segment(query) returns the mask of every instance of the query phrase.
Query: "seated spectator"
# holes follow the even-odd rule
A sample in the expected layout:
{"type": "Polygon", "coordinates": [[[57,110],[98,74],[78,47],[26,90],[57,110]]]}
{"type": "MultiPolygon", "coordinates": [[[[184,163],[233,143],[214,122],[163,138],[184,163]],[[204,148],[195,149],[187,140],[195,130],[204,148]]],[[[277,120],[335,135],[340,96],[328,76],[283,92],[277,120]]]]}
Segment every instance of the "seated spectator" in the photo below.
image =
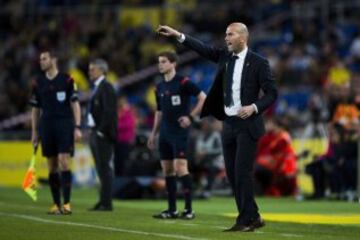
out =
{"type": "Polygon", "coordinates": [[[309,198],[316,199],[331,196],[333,196],[338,199],[345,199],[349,201],[354,201],[356,195],[357,163],[357,134],[353,131],[349,131],[339,124],[334,124],[329,126],[329,146],[327,152],[323,155],[317,158],[311,163],[306,166],[306,172],[312,176],[314,188],[314,194],[309,198]]]}
{"type": "Polygon", "coordinates": [[[130,152],[128,161],[125,165],[125,176],[139,176],[156,177],[158,174],[160,169],[160,165],[158,161],[158,156],[154,155],[152,151],[147,148],[147,136],[144,134],[140,134],[136,136],[134,149],[130,152]]]}
{"type": "Polygon", "coordinates": [[[217,176],[224,168],[224,162],[222,154],[221,139],[220,133],[214,129],[214,121],[208,119],[204,119],[201,124],[201,131],[197,137],[195,141],[195,156],[194,167],[195,169],[194,174],[197,179],[197,182],[201,183],[204,176],[206,177],[206,184],[200,196],[200,197],[205,198],[210,198],[212,189],[217,176]]]}
{"type": "Polygon", "coordinates": [[[357,170],[358,142],[359,137],[358,133],[359,125],[355,125],[353,129],[344,129],[341,138],[341,154],[338,160],[338,167],[341,174],[342,181],[340,198],[351,202],[356,199],[357,181],[357,170]]]}
{"type": "Polygon", "coordinates": [[[291,144],[291,138],[288,132],[281,127],[278,120],[269,119],[266,124],[267,132],[259,141],[255,169],[255,178],[260,187],[259,192],[266,195],[275,196],[284,196],[295,195],[297,188],[297,183],[296,179],[297,167],[296,162],[297,158],[291,144]]]}
{"type": "Polygon", "coordinates": [[[329,141],[328,148],[325,154],[314,158],[314,161],[307,165],[306,166],[305,170],[307,174],[311,175],[313,181],[314,193],[308,199],[319,199],[324,197],[327,189],[331,192],[336,194],[340,194],[340,184],[341,177],[339,173],[336,168],[337,159],[339,158],[341,145],[340,140],[340,134],[339,130],[340,125],[329,125],[329,141]]]}

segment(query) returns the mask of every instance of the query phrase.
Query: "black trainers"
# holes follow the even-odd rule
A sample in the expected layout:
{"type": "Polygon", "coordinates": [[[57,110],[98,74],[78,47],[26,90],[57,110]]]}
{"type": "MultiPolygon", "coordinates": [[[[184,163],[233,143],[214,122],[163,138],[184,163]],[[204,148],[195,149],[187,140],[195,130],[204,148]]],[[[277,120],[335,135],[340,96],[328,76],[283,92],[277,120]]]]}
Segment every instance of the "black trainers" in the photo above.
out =
{"type": "Polygon", "coordinates": [[[179,217],[179,213],[177,211],[173,212],[168,211],[170,210],[165,210],[158,214],[153,215],[153,218],[160,219],[175,219],[179,217]]]}
{"type": "Polygon", "coordinates": [[[195,213],[194,211],[186,210],[186,209],[181,213],[180,218],[186,220],[190,220],[195,218],[195,213]]]}

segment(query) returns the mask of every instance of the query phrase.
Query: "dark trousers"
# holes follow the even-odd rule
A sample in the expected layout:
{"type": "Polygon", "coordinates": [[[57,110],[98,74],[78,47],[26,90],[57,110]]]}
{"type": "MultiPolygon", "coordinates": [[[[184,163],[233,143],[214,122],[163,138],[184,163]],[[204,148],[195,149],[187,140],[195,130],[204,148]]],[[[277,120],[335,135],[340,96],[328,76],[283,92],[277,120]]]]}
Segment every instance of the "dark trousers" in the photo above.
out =
{"type": "Polygon", "coordinates": [[[237,223],[247,225],[255,218],[259,216],[257,205],[254,198],[254,185],[253,168],[256,154],[257,142],[251,135],[245,124],[245,122],[239,118],[231,118],[225,120],[223,126],[222,139],[224,159],[225,161],[226,173],[229,181],[234,192],[237,207],[239,214],[237,218],[237,223]]]}
{"type": "Polygon", "coordinates": [[[131,144],[122,142],[117,142],[115,148],[114,167],[115,175],[116,177],[125,175],[125,169],[128,163],[128,160],[131,149],[131,144]]]}
{"type": "Polygon", "coordinates": [[[110,163],[113,157],[114,143],[107,139],[99,137],[96,133],[96,131],[91,131],[90,140],[90,145],[91,151],[95,160],[96,169],[100,182],[100,198],[99,203],[105,206],[111,206],[112,192],[113,173],[111,168],[110,163]]]}

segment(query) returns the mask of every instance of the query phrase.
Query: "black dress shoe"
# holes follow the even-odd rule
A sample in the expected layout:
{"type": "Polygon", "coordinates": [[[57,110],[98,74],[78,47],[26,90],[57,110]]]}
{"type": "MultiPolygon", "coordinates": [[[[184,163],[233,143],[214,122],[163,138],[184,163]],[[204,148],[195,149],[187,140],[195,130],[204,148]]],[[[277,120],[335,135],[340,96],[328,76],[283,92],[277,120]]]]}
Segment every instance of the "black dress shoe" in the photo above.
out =
{"type": "Polygon", "coordinates": [[[113,209],[113,207],[111,206],[100,205],[98,208],[98,209],[95,210],[97,211],[112,211],[113,209]]]}
{"type": "Polygon", "coordinates": [[[112,211],[113,209],[114,208],[110,205],[104,205],[100,203],[97,203],[93,208],[87,209],[90,211],[112,211]]]}
{"type": "Polygon", "coordinates": [[[265,222],[260,216],[258,217],[254,220],[251,222],[252,227],[255,229],[257,229],[265,226],[265,222]]]}
{"type": "Polygon", "coordinates": [[[100,207],[101,203],[99,202],[95,204],[94,207],[87,209],[90,211],[94,211],[98,209],[100,207]]]}
{"type": "Polygon", "coordinates": [[[250,232],[254,231],[254,227],[251,225],[244,225],[236,223],[237,224],[235,224],[230,228],[223,231],[225,232],[250,232]]]}

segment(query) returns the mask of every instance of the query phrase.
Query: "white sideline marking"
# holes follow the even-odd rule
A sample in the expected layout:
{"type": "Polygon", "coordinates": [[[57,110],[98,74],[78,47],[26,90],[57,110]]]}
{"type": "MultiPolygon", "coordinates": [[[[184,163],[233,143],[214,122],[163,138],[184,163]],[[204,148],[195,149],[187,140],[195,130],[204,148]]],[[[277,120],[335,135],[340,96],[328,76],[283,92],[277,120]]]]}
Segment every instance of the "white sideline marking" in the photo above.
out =
{"type": "Polygon", "coordinates": [[[177,222],[175,221],[170,221],[172,220],[168,221],[170,220],[164,220],[166,221],[162,220],[157,221],[160,223],[170,224],[174,224],[177,222]]]}
{"type": "Polygon", "coordinates": [[[179,225],[190,226],[198,226],[198,224],[190,223],[182,223],[179,225]]]}
{"type": "Polygon", "coordinates": [[[44,219],[42,218],[25,215],[19,214],[13,214],[1,212],[0,211],[0,215],[3,216],[18,218],[28,220],[36,221],[51,224],[66,225],[82,227],[95,229],[106,230],[117,232],[129,233],[141,235],[154,236],[167,238],[171,238],[189,240],[208,240],[205,238],[198,238],[185,236],[181,235],[171,234],[166,234],[160,233],[131,230],[104,226],[89,224],[72,222],[64,221],[59,221],[44,219]]]}
{"type": "Polygon", "coordinates": [[[302,237],[302,235],[295,234],[283,233],[284,234],[279,234],[285,237],[302,237]]]}

